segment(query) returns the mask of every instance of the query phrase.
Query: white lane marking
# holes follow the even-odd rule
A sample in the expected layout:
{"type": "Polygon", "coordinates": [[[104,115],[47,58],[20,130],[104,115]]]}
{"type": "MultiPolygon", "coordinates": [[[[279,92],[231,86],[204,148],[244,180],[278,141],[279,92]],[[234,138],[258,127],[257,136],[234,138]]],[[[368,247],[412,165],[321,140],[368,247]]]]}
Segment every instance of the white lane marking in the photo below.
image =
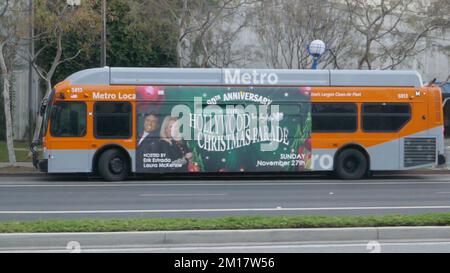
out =
{"type": "Polygon", "coordinates": [[[224,193],[212,194],[206,193],[208,194],[173,194],[167,193],[169,194],[141,194],[138,196],[145,197],[172,197],[170,196],[177,197],[189,197],[206,196],[223,196],[228,195],[224,193]]]}
{"type": "Polygon", "coordinates": [[[130,213],[162,213],[205,212],[243,212],[254,211],[258,212],[269,211],[325,211],[348,210],[402,210],[425,209],[450,209],[450,206],[394,206],[390,207],[384,206],[386,207],[327,207],[305,208],[281,208],[277,207],[273,208],[242,208],[208,209],[145,209],[123,210],[82,210],[60,211],[41,211],[37,210],[21,211],[16,211],[12,210],[6,211],[0,211],[0,214],[107,214],[130,213]]]}

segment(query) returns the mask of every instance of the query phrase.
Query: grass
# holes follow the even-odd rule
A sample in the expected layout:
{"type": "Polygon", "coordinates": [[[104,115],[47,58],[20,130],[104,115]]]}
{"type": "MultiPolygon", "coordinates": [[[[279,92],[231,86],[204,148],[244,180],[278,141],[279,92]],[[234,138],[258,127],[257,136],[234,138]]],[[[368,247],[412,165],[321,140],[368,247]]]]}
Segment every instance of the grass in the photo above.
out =
{"type": "Polygon", "coordinates": [[[450,225],[450,213],[437,213],[433,214],[409,215],[365,216],[276,216],[272,217],[258,216],[227,217],[213,218],[150,218],[140,219],[76,220],[49,220],[27,221],[14,221],[0,222],[0,233],[51,232],[108,232],[131,231],[153,231],[188,230],[224,230],[252,229],[297,228],[329,228],[352,227],[408,226],[443,226],[450,225]]]}
{"type": "MultiPolygon", "coordinates": [[[[29,147],[27,142],[23,142],[15,141],[14,144],[14,148],[17,149],[17,148],[22,149],[27,149],[25,150],[15,150],[16,157],[16,161],[19,162],[27,162],[31,161],[31,158],[28,158],[29,147]]],[[[0,141],[0,162],[9,162],[7,149],[6,142],[4,141],[0,141]]]]}

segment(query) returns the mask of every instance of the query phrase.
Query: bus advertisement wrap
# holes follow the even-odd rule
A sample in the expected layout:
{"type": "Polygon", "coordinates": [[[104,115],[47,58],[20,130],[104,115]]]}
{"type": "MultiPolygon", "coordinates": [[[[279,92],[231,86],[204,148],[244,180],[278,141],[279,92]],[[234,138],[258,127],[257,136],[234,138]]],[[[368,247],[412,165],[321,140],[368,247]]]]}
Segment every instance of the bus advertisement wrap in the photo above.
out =
{"type": "Polygon", "coordinates": [[[136,112],[137,125],[136,130],[136,171],[143,173],[176,172],[263,172],[312,170],[311,141],[311,107],[310,100],[311,88],[307,87],[298,88],[288,87],[181,87],[139,86],[135,90],[137,103],[136,112]]]}

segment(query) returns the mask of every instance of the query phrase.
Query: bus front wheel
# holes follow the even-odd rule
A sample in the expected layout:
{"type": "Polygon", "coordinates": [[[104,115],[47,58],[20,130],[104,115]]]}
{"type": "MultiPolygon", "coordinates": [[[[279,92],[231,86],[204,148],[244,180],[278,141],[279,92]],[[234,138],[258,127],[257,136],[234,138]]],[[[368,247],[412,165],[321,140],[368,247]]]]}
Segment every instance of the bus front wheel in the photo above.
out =
{"type": "Polygon", "coordinates": [[[99,159],[98,164],[98,169],[100,176],[104,179],[108,181],[120,181],[125,179],[128,175],[130,170],[129,161],[127,157],[120,151],[116,149],[111,149],[102,153],[99,159]]]}
{"type": "Polygon", "coordinates": [[[346,149],[337,156],[336,163],[335,171],[337,175],[340,179],[352,180],[357,179],[361,179],[367,173],[368,165],[368,161],[365,155],[360,151],[356,149],[346,149]]]}

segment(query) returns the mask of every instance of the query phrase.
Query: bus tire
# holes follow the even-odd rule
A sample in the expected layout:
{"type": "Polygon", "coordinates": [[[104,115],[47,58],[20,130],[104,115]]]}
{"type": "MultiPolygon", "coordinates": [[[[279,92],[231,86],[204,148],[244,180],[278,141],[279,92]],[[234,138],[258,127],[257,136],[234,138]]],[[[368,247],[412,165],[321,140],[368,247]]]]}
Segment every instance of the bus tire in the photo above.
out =
{"type": "Polygon", "coordinates": [[[365,176],[368,170],[368,161],[365,155],[360,151],[356,149],[346,149],[337,156],[335,170],[336,174],[340,179],[349,180],[361,179],[365,176]]]}
{"type": "Polygon", "coordinates": [[[124,153],[117,149],[110,149],[103,152],[100,157],[98,163],[98,170],[100,175],[104,180],[109,181],[120,181],[125,179],[128,175],[130,171],[130,166],[129,161],[127,157],[124,153]]]}

